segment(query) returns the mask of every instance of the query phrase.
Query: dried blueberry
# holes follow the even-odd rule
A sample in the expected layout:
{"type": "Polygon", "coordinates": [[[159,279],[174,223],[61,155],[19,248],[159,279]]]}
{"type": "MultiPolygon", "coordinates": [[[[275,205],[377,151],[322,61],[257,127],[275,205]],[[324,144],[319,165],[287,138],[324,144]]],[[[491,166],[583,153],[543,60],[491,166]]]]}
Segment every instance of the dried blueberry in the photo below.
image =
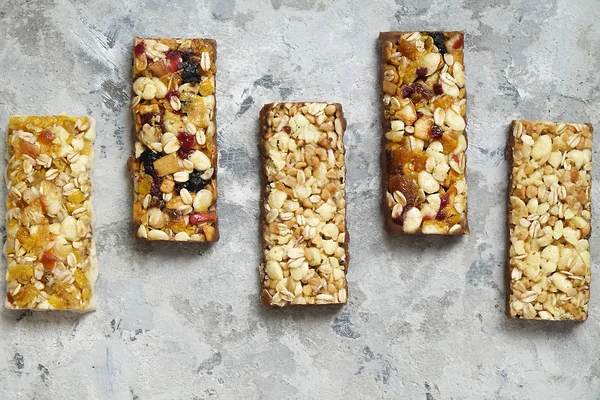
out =
{"type": "Polygon", "coordinates": [[[201,78],[198,65],[194,61],[189,53],[183,53],[182,56],[183,61],[180,66],[182,70],[182,75],[181,75],[183,83],[199,83],[201,78]]]}
{"type": "Polygon", "coordinates": [[[153,162],[160,158],[160,156],[151,150],[150,149],[146,149],[140,156],[139,158],[142,163],[144,167],[146,174],[150,175],[154,175],[155,172],[153,162]]]}
{"type": "Polygon", "coordinates": [[[433,39],[434,43],[434,44],[442,55],[446,53],[445,40],[445,38],[442,32],[433,32],[431,35],[433,39]]]}

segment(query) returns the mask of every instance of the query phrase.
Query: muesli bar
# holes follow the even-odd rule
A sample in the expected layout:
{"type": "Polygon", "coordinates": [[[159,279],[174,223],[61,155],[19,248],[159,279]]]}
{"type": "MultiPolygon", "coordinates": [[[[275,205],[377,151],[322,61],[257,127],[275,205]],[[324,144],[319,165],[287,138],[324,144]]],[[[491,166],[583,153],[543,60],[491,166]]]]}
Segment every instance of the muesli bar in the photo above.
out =
{"type": "Polygon", "coordinates": [[[382,140],[382,205],[385,227],[388,232],[398,234],[427,234],[458,235],[469,234],[467,215],[466,155],[467,139],[465,130],[466,122],[466,96],[463,60],[464,32],[384,32],[379,35],[380,70],[383,132],[385,136],[382,140]]]}
{"type": "Polygon", "coordinates": [[[95,121],[90,117],[44,116],[13,116],[9,122],[6,179],[8,192],[6,204],[7,210],[6,218],[7,238],[4,250],[7,260],[7,293],[5,303],[6,308],[15,309],[90,311],[97,307],[93,289],[97,278],[96,253],[92,231],[92,190],[91,175],[95,134],[95,121]]]}
{"type": "Polygon", "coordinates": [[[586,320],[590,293],[591,261],[590,251],[591,211],[592,128],[591,124],[576,124],[530,121],[514,121],[507,151],[510,167],[510,175],[508,189],[509,205],[508,226],[510,250],[507,271],[507,315],[513,318],[555,320],[586,320]]]}
{"type": "Polygon", "coordinates": [[[215,119],[216,109],[215,99],[216,41],[209,39],[134,39],[133,90],[134,94],[132,108],[134,122],[135,148],[129,162],[134,191],[133,218],[137,237],[142,239],[168,241],[198,241],[215,242],[219,237],[216,206],[217,198],[217,143],[215,119]]]}
{"type": "Polygon", "coordinates": [[[345,169],[343,137],[346,125],[341,105],[337,103],[307,102],[303,103],[274,103],[265,105],[260,112],[262,161],[263,165],[261,205],[261,231],[264,257],[260,265],[261,289],[261,302],[268,306],[281,306],[315,304],[347,304],[347,287],[346,274],[349,262],[348,245],[349,238],[346,227],[345,169]]]}

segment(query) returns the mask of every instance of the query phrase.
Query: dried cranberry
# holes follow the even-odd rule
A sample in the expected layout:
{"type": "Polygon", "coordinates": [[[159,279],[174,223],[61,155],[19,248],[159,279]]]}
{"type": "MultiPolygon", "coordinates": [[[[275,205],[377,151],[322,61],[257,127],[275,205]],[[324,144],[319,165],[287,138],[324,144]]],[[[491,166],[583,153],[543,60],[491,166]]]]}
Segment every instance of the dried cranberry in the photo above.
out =
{"type": "Polygon", "coordinates": [[[197,224],[205,222],[213,221],[216,219],[215,218],[214,214],[208,213],[191,213],[189,216],[189,223],[192,224],[197,224]]]}
{"type": "Polygon", "coordinates": [[[440,210],[445,208],[449,203],[449,193],[445,193],[441,198],[440,205],[440,210]]]}
{"type": "Polygon", "coordinates": [[[445,38],[442,32],[433,32],[431,35],[433,39],[434,43],[434,44],[442,55],[446,53],[447,52],[445,46],[445,38]]]}
{"type": "Polygon", "coordinates": [[[438,220],[444,220],[447,216],[446,212],[443,210],[448,206],[449,202],[449,193],[445,193],[441,198],[439,211],[438,212],[436,216],[437,221],[438,220]]]}
{"type": "Polygon", "coordinates": [[[443,86],[439,83],[437,83],[433,85],[433,90],[436,96],[437,95],[442,95],[444,93],[443,88],[443,86]]]}
{"type": "Polygon", "coordinates": [[[424,77],[426,76],[428,71],[426,67],[421,67],[416,69],[416,72],[419,77],[424,77]]]}
{"type": "Polygon", "coordinates": [[[146,48],[145,43],[143,40],[134,47],[134,53],[136,57],[138,57],[145,53],[146,48]]]}
{"type": "Polygon", "coordinates": [[[160,114],[155,112],[151,112],[146,114],[141,115],[141,124],[142,126],[146,124],[152,125],[156,125],[160,120],[160,114]]]}
{"type": "Polygon", "coordinates": [[[403,98],[407,98],[411,96],[412,95],[414,91],[412,87],[408,86],[403,86],[401,92],[403,98]]]}
{"type": "Polygon", "coordinates": [[[180,143],[180,147],[177,152],[180,158],[185,159],[194,151],[193,147],[196,143],[195,136],[188,135],[184,132],[179,132],[178,137],[180,143]]]}
{"type": "Polygon", "coordinates": [[[139,158],[142,163],[144,167],[144,171],[149,175],[154,175],[155,172],[153,162],[160,158],[160,156],[156,153],[149,149],[146,149],[140,156],[139,158]]]}
{"type": "Polygon", "coordinates": [[[180,51],[170,50],[166,52],[166,56],[168,61],[168,68],[169,72],[175,72],[179,69],[182,62],[182,57],[180,51]]]}
{"type": "Polygon", "coordinates": [[[433,125],[429,133],[431,138],[435,140],[437,140],[441,138],[443,134],[442,130],[437,125],[433,125]]]}
{"type": "Polygon", "coordinates": [[[183,60],[181,64],[182,73],[181,75],[183,83],[199,83],[201,77],[197,63],[193,59],[189,53],[183,53],[182,56],[183,60]]]}
{"type": "Polygon", "coordinates": [[[458,156],[456,154],[452,155],[453,162],[454,160],[457,164],[458,163],[460,162],[458,156]]]}
{"type": "Polygon", "coordinates": [[[181,93],[175,90],[169,90],[165,96],[168,101],[174,96],[179,98],[181,93]]]}
{"type": "Polygon", "coordinates": [[[458,37],[453,44],[452,48],[455,50],[458,50],[462,48],[464,44],[464,36],[461,34],[460,33],[458,37]]]}

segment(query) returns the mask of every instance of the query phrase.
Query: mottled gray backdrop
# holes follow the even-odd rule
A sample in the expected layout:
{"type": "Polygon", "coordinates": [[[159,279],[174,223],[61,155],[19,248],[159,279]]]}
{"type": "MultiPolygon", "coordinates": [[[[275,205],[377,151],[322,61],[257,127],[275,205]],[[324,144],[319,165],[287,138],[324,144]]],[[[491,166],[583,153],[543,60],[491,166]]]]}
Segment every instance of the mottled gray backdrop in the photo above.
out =
{"type": "MultiPolygon", "coordinates": [[[[505,161],[503,157],[508,125],[513,118],[544,119],[600,123],[600,3],[596,0],[533,1],[519,0],[475,1],[376,0],[345,2],[323,0],[197,1],[3,0],[0,5],[0,126],[6,127],[11,114],[90,114],[98,120],[95,172],[95,208],[100,277],[97,288],[99,309],[85,316],[58,313],[0,312],[0,399],[401,399],[600,399],[600,278],[593,284],[589,321],[577,324],[511,321],[504,316],[505,161]],[[342,309],[267,310],[258,304],[258,237],[259,165],[256,141],[258,112],[263,103],[282,100],[321,100],[342,102],[347,117],[348,215],[350,237],[349,305],[342,309]],[[376,37],[383,30],[465,30],[470,146],[468,151],[470,238],[392,238],[383,233],[379,205],[379,116],[376,37]],[[217,80],[221,241],[211,247],[135,244],[130,223],[130,190],[125,164],[131,148],[130,87],[132,36],[211,37],[218,41],[217,80]]],[[[594,229],[598,232],[599,169],[594,167],[594,229]]],[[[596,253],[593,273],[600,277],[596,253]]],[[[593,235],[592,248],[598,246],[598,235],[593,235]]]]}

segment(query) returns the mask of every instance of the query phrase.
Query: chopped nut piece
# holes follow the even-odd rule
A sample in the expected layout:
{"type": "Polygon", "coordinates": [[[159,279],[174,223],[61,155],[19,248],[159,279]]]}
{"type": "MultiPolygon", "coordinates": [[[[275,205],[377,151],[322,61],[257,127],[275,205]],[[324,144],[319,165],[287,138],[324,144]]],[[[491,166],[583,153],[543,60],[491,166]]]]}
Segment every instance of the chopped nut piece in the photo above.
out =
{"type": "Polygon", "coordinates": [[[136,96],[131,103],[136,135],[135,151],[128,161],[134,188],[133,220],[136,227],[136,237],[151,240],[186,241],[217,241],[219,237],[216,205],[218,194],[216,180],[217,165],[216,110],[215,106],[216,42],[210,39],[152,39],[134,38],[133,92],[136,96]]]}
{"type": "Polygon", "coordinates": [[[553,320],[587,320],[591,272],[591,258],[589,250],[591,207],[589,195],[591,185],[592,125],[581,125],[533,121],[514,121],[507,154],[511,165],[510,180],[508,189],[509,203],[508,225],[510,245],[507,270],[507,303],[506,314],[513,318],[553,320]],[[569,142],[576,143],[574,150],[569,147],[569,142]],[[583,167],[589,163],[590,169],[583,167]]]}
{"type": "Polygon", "coordinates": [[[467,142],[466,131],[466,92],[464,88],[463,43],[463,32],[383,32],[379,37],[384,140],[381,157],[382,165],[382,205],[386,230],[392,233],[459,235],[469,234],[467,215],[467,190],[465,169],[467,142]],[[427,195],[436,195],[436,205],[430,203],[427,195]]]}
{"type": "Polygon", "coordinates": [[[8,190],[6,223],[7,235],[5,250],[8,265],[6,307],[12,309],[24,309],[45,310],[53,309],[83,312],[95,310],[96,304],[94,287],[97,277],[97,261],[92,229],[91,178],[95,122],[91,117],[43,116],[15,116],[10,119],[8,134],[8,163],[6,173],[6,181],[8,190]]]}
{"type": "Polygon", "coordinates": [[[274,306],[317,304],[343,304],[347,303],[346,274],[348,266],[345,195],[345,168],[343,138],[346,124],[340,104],[312,103],[275,103],[264,106],[261,112],[261,142],[263,169],[261,220],[264,258],[260,266],[262,286],[261,298],[262,304],[274,306]]]}

